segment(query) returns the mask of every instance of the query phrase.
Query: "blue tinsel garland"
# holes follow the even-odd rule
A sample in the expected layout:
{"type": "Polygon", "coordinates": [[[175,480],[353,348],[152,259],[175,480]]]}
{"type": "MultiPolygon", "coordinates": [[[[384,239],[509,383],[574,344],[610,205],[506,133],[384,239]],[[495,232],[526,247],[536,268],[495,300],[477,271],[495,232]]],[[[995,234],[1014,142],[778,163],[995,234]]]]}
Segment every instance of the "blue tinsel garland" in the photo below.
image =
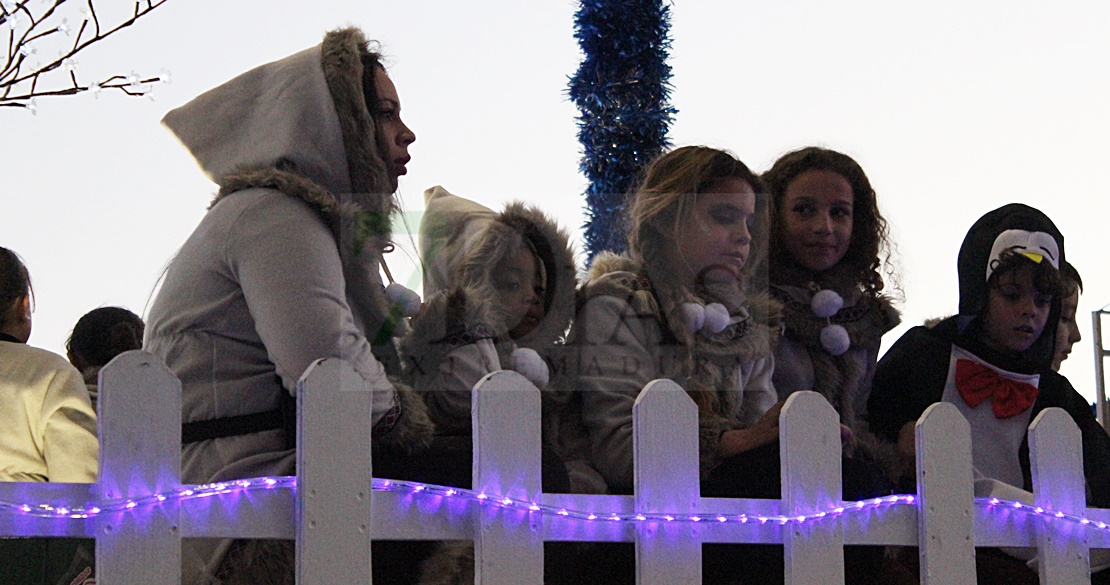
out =
{"type": "Polygon", "coordinates": [[[676,110],[669,105],[671,67],[666,62],[669,50],[669,7],[659,0],[582,0],[575,19],[575,36],[583,53],[582,63],[570,81],[569,94],[579,109],[579,139],[584,153],[579,167],[589,182],[586,194],[585,246],[589,259],[604,250],[622,251],[626,249],[622,216],[626,194],[645,164],[661,153],[670,144],[666,136],[676,110]]]}

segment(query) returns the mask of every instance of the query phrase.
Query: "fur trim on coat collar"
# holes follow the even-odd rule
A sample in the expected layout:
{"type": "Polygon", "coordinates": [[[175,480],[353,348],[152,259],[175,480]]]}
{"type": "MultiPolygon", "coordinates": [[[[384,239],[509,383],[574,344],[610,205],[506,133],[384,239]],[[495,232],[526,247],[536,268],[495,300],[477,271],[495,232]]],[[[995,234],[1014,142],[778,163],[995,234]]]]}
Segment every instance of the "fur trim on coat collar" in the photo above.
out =
{"type": "MultiPolygon", "coordinates": [[[[421,222],[421,252],[425,266],[424,294],[429,298],[438,291],[462,288],[472,291],[474,300],[495,303],[498,295],[493,283],[495,273],[502,268],[498,262],[510,254],[523,236],[540,259],[545,277],[543,300],[545,316],[534,330],[514,342],[518,345],[540,350],[563,337],[574,315],[577,269],[569,234],[539,208],[519,202],[509,203],[499,214],[463,197],[456,196],[437,186],[425,191],[427,210],[421,222]]],[[[492,324],[500,335],[511,328],[504,322],[504,312],[491,310],[486,312],[503,320],[492,324]]]]}
{"type": "Polygon", "coordinates": [[[747,313],[752,324],[751,333],[737,338],[747,338],[743,344],[734,341],[715,349],[704,343],[704,337],[685,330],[678,308],[683,302],[705,303],[723,301],[706,296],[705,292],[692,291],[684,287],[670,285],[666,279],[651,279],[642,263],[626,256],[605,252],[596,257],[591,267],[583,291],[584,299],[603,294],[627,299],[639,315],[658,315],[670,334],[684,345],[703,347],[698,351],[738,353],[741,358],[749,361],[766,357],[777,339],[782,320],[781,305],[766,294],[759,294],[744,298],[735,290],[736,297],[728,300],[734,304],[740,304],[747,313]]]}
{"type": "Polygon", "coordinates": [[[843,295],[850,305],[842,308],[828,319],[817,317],[811,307],[812,294],[800,287],[772,285],[771,293],[782,304],[785,317],[786,336],[799,341],[812,350],[823,350],[820,341],[820,331],[830,323],[842,325],[848,332],[852,347],[877,348],[882,336],[900,323],[900,314],[887,296],[872,297],[857,290],[850,295],[843,295]],[[857,297],[853,303],[852,296],[857,297]]]}
{"type": "Polygon", "coordinates": [[[769,356],[781,330],[781,313],[779,304],[764,293],[745,299],[737,286],[727,300],[707,296],[708,291],[692,291],[685,287],[673,285],[665,279],[652,280],[643,265],[630,258],[603,253],[596,258],[590,272],[590,278],[583,290],[585,298],[603,294],[626,299],[640,316],[654,316],[666,333],[687,350],[685,389],[697,405],[699,414],[699,466],[703,479],[721,463],[720,438],[724,431],[738,427],[735,417],[740,408],[735,390],[740,383],[738,377],[741,363],[752,362],[769,356]],[[718,334],[705,335],[686,330],[680,311],[681,303],[721,302],[732,307],[733,317],[747,317],[718,334]]]}

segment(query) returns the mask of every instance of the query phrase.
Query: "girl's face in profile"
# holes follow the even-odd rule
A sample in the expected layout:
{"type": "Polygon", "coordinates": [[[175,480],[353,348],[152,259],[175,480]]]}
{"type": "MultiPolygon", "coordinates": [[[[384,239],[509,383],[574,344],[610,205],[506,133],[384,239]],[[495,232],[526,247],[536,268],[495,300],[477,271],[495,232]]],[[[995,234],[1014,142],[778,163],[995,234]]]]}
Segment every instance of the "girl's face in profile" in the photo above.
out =
{"type": "Polygon", "coordinates": [[[498,296],[498,301],[506,312],[506,321],[510,338],[518,339],[535,329],[544,316],[542,297],[543,293],[543,285],[537,259],[528,247],[522,243],[513,252],[508,255],[494,273],[493,284],[498,296]]]}
{"type": "Polygon", "coordinates": [[[1024,263],[1016,269],[1000,275],[990,287],[983,330],[983,342],[989,347],[1005,353],[1018,353],[1028,350],[1039,337],[1045,328],[1052,302],[1052,295],[1040,292],[1034,287],[1034,266],[1024,263]]]}
{"type": "Polygon", "coordinates": [[[398,177],[407,173],[406,165],[411,158],[407,150],[409,145],[415,141],[415,135],[401,119],[401,104],[395,85],[384,70],[378,68],[374,77],[377,95],[378,108],[374,115],[377,137],[383,158],[389,171],[392,183],[396,189],[398,177]]]}
{"type": "Polygon", "coordinates": [[[737,279],[749,256],[752,238],[751,230],[756,217],[756,197],[752,188],[747,182],[737,178],[727,178],[712,184],[707,192],[698,194],[689,217],[677,227],[675,247],[678,255],[678,266],[689,285],[701,279],[708,281],[725,281],[737,279]]]}
{"type": "Polygon", "coordinates": [[[854,195],[850,183],[838,173],[825,170],[810,170],[801,173],[788,183],[784,192],[778,227],[781,235],[779,240],[795,263],[799,266],[815,273],[823,272],[833,267],[843,259],[850,245],[852,236],[854,195]]]}

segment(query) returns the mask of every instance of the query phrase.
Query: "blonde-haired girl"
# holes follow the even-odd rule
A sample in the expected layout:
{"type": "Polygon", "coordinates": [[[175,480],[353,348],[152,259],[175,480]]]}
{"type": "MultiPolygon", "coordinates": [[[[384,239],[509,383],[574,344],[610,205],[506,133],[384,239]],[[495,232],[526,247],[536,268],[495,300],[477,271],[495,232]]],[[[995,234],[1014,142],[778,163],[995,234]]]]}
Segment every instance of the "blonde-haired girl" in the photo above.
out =
{"type": "MultiPolygon", "coordinates": [[[[777,449],[779,404],[771,379],[773,368],[772,343],[776,335],[777,306],[762,294],[749,294],[762,286],[758,268],[766,239],[766,203],[758,177],[731,153],[701,145],[675,149],[650,164],[628,204],[629,254],[596,257],[582,291],[584,300],[571,331],[571,342],[579,346],[579,389],[592,462],[615,493],[630,493],[633,481],[632,408],[637,395],[649,381],[668,377],[686,389],[698,406],[700,467],[704,495],[774,497],[778,490],[777,449]]],[[[744,547],[748,555],[706,554],[705,582],[713,582],[736,568],[726,569],[727,560],[749,561],[745,574],[759,574],[766,564],[781,575],[781,557],[754,554],[757,547],[744,547]]]]}

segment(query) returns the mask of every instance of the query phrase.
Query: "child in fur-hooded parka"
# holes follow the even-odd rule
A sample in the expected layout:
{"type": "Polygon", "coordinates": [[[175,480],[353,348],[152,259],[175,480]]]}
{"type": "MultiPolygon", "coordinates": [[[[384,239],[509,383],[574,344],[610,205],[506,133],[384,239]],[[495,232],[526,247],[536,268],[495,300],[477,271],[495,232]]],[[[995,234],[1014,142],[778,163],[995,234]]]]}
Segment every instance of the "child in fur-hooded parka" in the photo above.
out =
{"type": "MultiPolygon", "coordinates": [[[[545,476],[545,492],[553,486],[579,493],[603,493],[604,481],[585,462],[584,448],[574,448],[584,434],[569,416],[568,402],[573,396],[569,383],[568,349],[561,343],[574,315],[577,270],[569,235],[539,208],[518,202],[508,203],[500,213],[437,186],[425,191],[426,209],[419,228],[425,304],[412,323],[412,332],[401,341],[403,364],[411,382],[424,399],[439,435],[470,436],[472,387],[488,373],[506,368],[519,372],[541,389],[545,446],[566,463],[569,485],[556,486],[545,476]]],[[[552,460],[544,465],[544,471],[560,471],[552,460]]]]}
{"type": "MultiPolygon", "coordinates": [[[[382,254],[391,239],[389,218],[397,206],[392,196],[415,136],[400,121],[396,91],[360,30],[349,28],[327,33],[322,44],[246,72],[168,113],[163,121],[220,189],[213,204],[171,263],[150,313],[144,347],[162,359],[182,383],[183,422],[182,479],[188,483],[206,483],[246,477],[293,474],[296,455],[289,402],[303,373],[318,358],[339,358],[351,364],[373,396],[374,449],[410,454],[425,448],[433,429],[421,401],[391,376],[401,374],[395,356],[390,360],[391,337],[397,326],[379,273],[382,254]]],[[[292,545],[277,554],[260,552],[265,568],[252,564],[250,551],[238,545],[225,563],[231,541],[188,540],[183,547],[183,583],[263,582],[263,570],[291,580],[292,545]],[[243,564],[237,578],[227,575],[232,556],[243,564]]]]}
{"type": "MultiPolygon", "coordinates": [[[[421,471],[426,481],[471,488],[472,452],[472,389],[488,373],[504,369],[517,371],[541,390],[543,451],[541,472],[543,492],[604,493],[605,481],[586,461],[585,432],[577,415],[571,351],[562,342],[574,314],[577,270],[569,235],[540,209],[517,202],[508,203],[500,213],[437,186],[425,191],[426,208],[419,228],[425,302],[400,346],[407,378],[422,397],[437,428],[428,459],[436,462],[421,471]]],[[[422,565],[420,585],[453,585],[474,582],[473,546],[467,542],[440,542],[422,565]]],[[[545,548],[545,579],[550,583],[577,583],[578,543],[549,543],[545,548]]]]}

